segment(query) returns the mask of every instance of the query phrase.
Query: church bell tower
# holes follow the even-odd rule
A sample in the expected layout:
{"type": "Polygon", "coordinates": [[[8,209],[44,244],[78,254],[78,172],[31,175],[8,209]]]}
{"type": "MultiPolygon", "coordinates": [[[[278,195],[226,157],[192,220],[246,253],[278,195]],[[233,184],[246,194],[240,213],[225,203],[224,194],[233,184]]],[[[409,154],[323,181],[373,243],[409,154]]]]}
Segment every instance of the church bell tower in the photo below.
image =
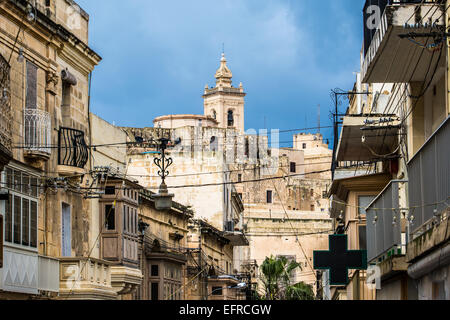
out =
{"type": "Polygon", "coordinates": [[[220,66],[215,75],[216,81],[216,87],[210,88],[206,84],[203,97],[204,101],[204,115],[212,117],[217,120],[219,124],[219,128],[235,128],[240,133],[244,134],[244,99],[245,95],[242,83],[236,88],[232,86],[232,73],[227,65],[227,61],[223,53],[220,62],[220,66]]]}

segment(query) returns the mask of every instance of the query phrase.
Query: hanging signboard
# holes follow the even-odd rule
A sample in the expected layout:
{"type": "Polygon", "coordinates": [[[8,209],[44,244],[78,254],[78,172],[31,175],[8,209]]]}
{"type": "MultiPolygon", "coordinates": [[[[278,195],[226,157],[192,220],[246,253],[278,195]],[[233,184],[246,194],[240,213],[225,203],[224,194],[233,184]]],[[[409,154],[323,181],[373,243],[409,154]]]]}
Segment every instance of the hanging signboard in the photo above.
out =
{"type": "Polygon", "coordinates": [[[366,54],[381,20],[382,15],[386,7],[390,1],[388,0],[367,0],[364,7],[363,11],[364,23],[364,55],[366,54]]]}

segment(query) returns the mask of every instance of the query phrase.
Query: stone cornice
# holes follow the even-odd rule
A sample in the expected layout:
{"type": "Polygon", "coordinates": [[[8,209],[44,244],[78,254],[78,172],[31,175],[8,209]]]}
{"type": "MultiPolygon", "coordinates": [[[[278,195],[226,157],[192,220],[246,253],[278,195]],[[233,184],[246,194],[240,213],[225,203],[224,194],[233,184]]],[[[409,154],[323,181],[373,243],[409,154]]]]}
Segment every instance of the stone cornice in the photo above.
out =
{"type": "Polygon", "coordinates": [[[11,12],[4,10],[10,14],[13,22],[14,20],[17,25],[26,24],[26,30],[29,32],[40,41],[48,45],[51,44],[59,49],[59,54],[71,60],[75,67],[82,66],[82,71],[86,74],[93,70],[94,66],[98,64],[102,58],[86,44],[65,28],[62,25],[58,24],[41,12],[37,10],[36,25],[29,25],[27,21],[24,21],[19,18],[20,15],[24,15],[26,9],[27,1],[23,0],[10,0],[6,3],[9,4],[8,8],[11,12]],[[14,18],[14,12],[18,16],[14,18]]]}

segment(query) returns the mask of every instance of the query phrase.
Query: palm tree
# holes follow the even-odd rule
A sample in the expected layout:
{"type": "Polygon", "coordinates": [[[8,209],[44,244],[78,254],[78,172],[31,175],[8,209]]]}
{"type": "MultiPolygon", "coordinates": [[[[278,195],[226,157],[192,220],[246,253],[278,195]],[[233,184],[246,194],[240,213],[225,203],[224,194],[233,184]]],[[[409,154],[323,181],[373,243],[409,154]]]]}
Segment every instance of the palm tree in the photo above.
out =
{"type": "Polygon", "coordinates": [[[311,285],[305,284],[303,281],[292,286],[289,286],[286,291],[286,299],[289,300],[315,300],[315,296],[311,285]]]}
{"type": "Polygon", "coordinates": [[[287,289],[291,286],[290,279],[291,273],[298,268],[301,270],[301,265],[295,261],[290,261],[285,257],[267,257],[261,266],[262,277],[262,281],[264,286],[265,294],[265,298],[268,300],[281,300],[287,298],[286,293],[291,292],[287,289]]]}

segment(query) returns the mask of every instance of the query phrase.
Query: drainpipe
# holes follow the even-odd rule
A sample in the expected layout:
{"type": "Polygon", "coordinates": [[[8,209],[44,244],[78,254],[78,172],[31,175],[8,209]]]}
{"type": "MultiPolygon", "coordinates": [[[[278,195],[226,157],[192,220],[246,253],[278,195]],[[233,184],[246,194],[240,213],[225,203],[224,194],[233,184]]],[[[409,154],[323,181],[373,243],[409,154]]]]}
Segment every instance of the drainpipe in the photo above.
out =
{"type": "Polygon", "coordinates": [[[92,70],[89,75],[88,83],[88,119],[89,139],[89,144],[91,148],[91,152],[90,163],[90,171],[92,171],[93,167],[92,160],[93,162],[92,143],[92,134],[91,123],[90,110],[91,92],[92,74],[92,70]]]}

